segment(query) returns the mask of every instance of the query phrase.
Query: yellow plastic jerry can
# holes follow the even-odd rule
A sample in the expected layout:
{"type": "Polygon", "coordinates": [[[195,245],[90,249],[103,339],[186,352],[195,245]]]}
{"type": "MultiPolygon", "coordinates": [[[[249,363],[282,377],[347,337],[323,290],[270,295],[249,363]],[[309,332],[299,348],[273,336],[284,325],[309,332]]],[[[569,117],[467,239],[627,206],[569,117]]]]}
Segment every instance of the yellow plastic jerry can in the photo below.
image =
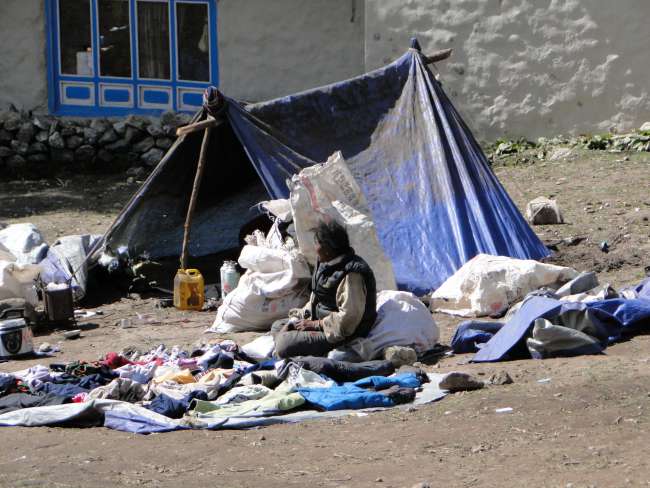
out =
{"type": "Polygon", "coordinates": [[[176,309],[183,310],[202,310],[204,303],[204,280],[199,270],[195,269],[179,269],[174,280],[174,293],[173,302],[176,309]]]}

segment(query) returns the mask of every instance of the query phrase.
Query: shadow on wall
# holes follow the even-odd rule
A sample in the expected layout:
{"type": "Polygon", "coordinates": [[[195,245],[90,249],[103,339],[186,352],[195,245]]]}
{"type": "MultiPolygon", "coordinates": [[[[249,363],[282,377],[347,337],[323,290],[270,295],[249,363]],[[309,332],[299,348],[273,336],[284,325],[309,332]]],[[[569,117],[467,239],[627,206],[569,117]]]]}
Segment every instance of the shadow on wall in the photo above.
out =
{"type": "Polygon", "coordinates": [[[441,0],[414,1],[405,6],[400,0],[388,0],[367,4],[366,45],[366,67],[370,69],[383,64],[388,53],[400,53],[411,35],[417,35],[425,52],[452,46],[455,50],[449,63],[439,66],[445,89],[481,138],[494,139],[503,135],[532,137],[562,133],[602,132],[614,127],[621,130],[637,127],[650,117],[650,99],[647,95],[646,81],[650,74],[646,55],[650,34],[645,25],[650,4],[641,0],[630,0],[623,9],[618,3],[601,0],[586,2],[567,0],[531,2],[523,0],[501,1],[474,0],[460,3],[441,0]]]}

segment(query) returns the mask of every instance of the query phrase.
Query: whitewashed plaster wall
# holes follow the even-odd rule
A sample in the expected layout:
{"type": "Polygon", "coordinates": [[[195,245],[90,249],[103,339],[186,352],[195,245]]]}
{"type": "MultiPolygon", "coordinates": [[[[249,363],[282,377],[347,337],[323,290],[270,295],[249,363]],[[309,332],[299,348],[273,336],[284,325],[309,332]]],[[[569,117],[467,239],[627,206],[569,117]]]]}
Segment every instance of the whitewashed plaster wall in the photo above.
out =
{"type": "Polygon", "coordinates": [[[364,0],[218,0],[218,19],[220,86],[223,92],[230,96],[256,101],[277,97],[355,76],[364,72],[364,0]]]}
{"type": "Polygon", "coordinates": [[[47,109],[47,83],[45,54],[46,44],[44,4],[44,0],[0,0],[0,109],[5,108],[12,102],[17,108],[34,109],[47,109]]]}
{"type": "Polygon", "coordinates": [[[443,86],[479,138],[492,139],[505,135],[530,137],[605,131],[611,128],[625,130],[637,127],[650,118],[650,29],[646,26],[650,15],[650,2],[642,0],[366,0],[365,68],[369,70],[385,64],[406,50],[411,35],[417,36],[425,53],[448,47],[454,47],[453,58],[438,65],[443,86]]]}

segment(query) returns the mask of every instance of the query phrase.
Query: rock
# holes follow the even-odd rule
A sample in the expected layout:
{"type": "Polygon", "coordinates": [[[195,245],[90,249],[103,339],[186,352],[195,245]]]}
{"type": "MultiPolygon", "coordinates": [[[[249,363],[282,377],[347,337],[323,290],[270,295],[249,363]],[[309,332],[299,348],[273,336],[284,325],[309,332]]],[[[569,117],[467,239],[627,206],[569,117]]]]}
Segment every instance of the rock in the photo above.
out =
{"type": "Polygon", "coordinates": [[[138,167],[131,167],[126,170],[126,175],[128,176],[132,176],[136,178],[139,178],[145,175],[147,172],[146,168],[145,168],[141,166],[136,166],[138,167]]]}
{"type": "Polygon", "coordinates": [[[7,168],[13,171],[17,172],[23,170],[26,166],[26,159],[22,156],[17,154],[10,157],[6,160],[6,164],[7,168]]]}
{"type": "Polygon", "coordinates": [[[168,150],[172,145],[174,141],[170,138],[166,137],[158,137],[155,142],[155,146],[164,150],[168,150]]]}
{"type": "Polygon", "coordinates": [[[640,127],[639,131],[643,132],[650,131],[650,122],[646,122],[640,127]]]}
{"type": "Polygon", "coordinates": [[[551,161],[556,161],[562,159],[564,159],[571,155],[573,151],[571,148],[565,147],[560,147],[553,150],[553,151],[548,158],[551,161]]]}
{"type": "Polygon", "coordinates": [[[165,135],[171,138],[175,138],[176,136],[176,128],[170,125],[163,125],[162,128],[165,135]]]}
{"type": "Polygon", "coordinates": [[[66,123],[60,130],[61,136],[65,137],[69,137],[75,135],[76,135],[77,131],[76,132],[76,127],[69,123],[66,123]]]}
{"type": "Polygon", "coordinates": [[[430,483],[426,482],[420,482],[420,483],[413,484],[411,488],[432,488],[432,486],[430,483]]]}
{"type": "Polygon", "coordinates": [[[513,380],[507,372],[502,370],[494,374],[492,374],[488,380],[489,383],[493,385],[499,385],[512,384],[513,380]]]}
{"type": "Polygon", "coordinates": [[[472,390],[484,388],[484,382],[467,373],[459,372],[451,372],[446,375],[438,386],[442,389],[449,390],[450,392],[472,390]]]}
{"type": "Polygon", "coordinates": [[[129,166],[138,165],[140,164],[140,154],[136,152],[132,151],[128,152],[126,156],[126,160],[129,165],[129,166]]]}
{"type": "Polygon", "coordinates": [[[59,132],[55,132],[49,136],[48,139],[48,143],[51,148],[56,149],[62,149],[65,147],[65,143],[59,132]]]}
{"type": "Polygon", "coordinates": [[[103,119],[94,119],[90,124],[90,128],[94,129],[99,134],[106,132],[109,128],[112,129],[112,126],[107,120],[103,119]]]}
{"type": "Polygon", "coordinates": [[[158,148],[151,148],[146,152],[142,155],[140,159],[148,166],[156,166],[162,158],[164,154],[162,150],[158,148]]]}
{"type": "Polygon", "coordinates": [[[54,119],[51,124],[48,132],[50,136],[51,135],[54,134],[53,133],[58,131],[60,124],[58,120],[56,119],[54,119]]]}
{"type": "Polygon", "coordinates": [[[52,350],[52,347],[50,343],[44,342],[38,348],[38,352],[44,353],[48,352],[52,350]]]}
{"type": "Polygon", "coordinates": [[[152,123],[147,127],[147,131],[149,135],[155,138],[165,135],[164,131],[159,123],[152,123]]]}
{"type": "Polygon", "coordinates": [[[24,122],[20,127],[16,135],[16,139],[22,142],[26,143],[30,143],[34,136],[35,132],[34,127],[31,122],[24,122]]]}
{"type": "Polygon", "coordinates": [[[117,141],[119,137],[118,136],[116,132],[111,127],[106,131],[101,136],[98,141],[100,145],[106,145],[111,143],[117,141]]]}
{"type": "Polygon", "coordinates": [[[144,153],[148,151],[155,146],[155,142],[153,138],[154,137],[147,137],[141,141],[133,146],[133,149],[135,152],[144,153]]]}
{"type": "Polygon", "coordinates": [[[168,126],[175,130],[179,125],[183,125],[184,123],[176,112],[171,111],[167,111],[162,114],[160,118],[160,124],[163,126],[168,126]]]}
{"type": "Polygon", "coordinates": [[[49,157],[47,154],[43,153],[34,153],[36,154],[31,154],[27,156],[27,161],[31,162],[40,163],[49,161],[49,157]]]}
{"type": "Polygon", "coordinates": [[[97,153],[97,159],[101,162],[105,163],[109,163],[113,160],[113,156],[110,152],[105,149],[100,149],[97,153]]]}
{"type": "Polygon", "coordinates": [[[397,346],[390,346],[383,351],[384,359],[388,360],[397,368],[398,368],[404,365],[411,365],[417,361],[417,354],[414,349],[409,347],[397,346]]]}
{"type": "Polygon", "coordinates": [[[38,142],[43,143],[47,141],[49,136],[49,134],[47,131],[43,130],[40,131],[35,134],[35,140],[38,142]]]}
{"type": "Polygon", "coordinates": [[[125,139],[120,139],[104,147],[112,153],[121,154],[125,153],[129,151],[130,147],[129,143],[125,139]]]}
{"type": "Polygon", "coordinates": [[[93,145],[97,143],[99,135],[98,131],[91,127],[88,127],[83,129],[83,135],[85,143],[88,144],[93,145]]]}
{"type": "Polygon", "coordinates": [[[12,140],[10,146],[13,151],[18,154],[22,155],[26,155],[28,151],[29,147],[28,143],[16,140],[12,140]]]}
{"type": "Polygon", "coordinates": [[[129,176],[126,180],[126,183],[129,184],[134,184],[135,182],[135,178],[133,176],[129,176]]]}
{"type": "Polygon", "coordinates": [[[560,224],[564,223],[560,209],[556,201],[543,197],[539,197],[527,203],[526,212],[526,216],[529,222],[534,225],[541,225],[560,224]]]}
{"type": "Polygon", "coordinates": [[[52,149],[51,154],[52,160],[63,163],[72,163],[74,160],[74,152],[69,149],[52,149]]]}
{"type": "Polygon", "coordinates": [[[0,158],[7,158],[13,154],[13,150],[9,148],[4,146],[0,146],[0,158]]]}
{"type": "Polygon", "coordinates": [[[12,134],[8,131],[4,129],[0,129],[0,144],[9,144],[12,139],[13,139],[12,134]]]}
{"type": "Polygon", "coordinates": [[[70,149],[76,149],[81,146],[84,142],[83,138],[77,135],[72,135],[66,139],[66,146],[70,149]]]}
{"type": "Polygon", "coordinates": [[[16,131],[20,128],[22,124],[22,120],[20,114],[16,112],[10,111],[6,113],[3,125],[4,129],[11,132],[16,131]]]}
{"type": "Polygon", "coordinates": [[[78,147],[75,151],[75,159],[79,161],[91,161],[95,154],[95,150],[93,146],[85,144],[78,147]]]}
{"type": "Polygon", "coordinates": [[[144,131],[147,129],[148,121],[140,117],[133,115],[129,115],[125,121],[126,125],[144,131]]]}
{"type": "Polygon", "coordinates": [[[35,127],[43,131],[48,131],[51,125],[51,121],[47,118],[42,116],[37,116],[33,118],[32,122],[35,127]]]}
{"type": "Polygon", "coordinates": [[[141,140],[146,136],[146,132],[140,130],[131,126],[127,126],[125,132],[124,136],[124,140],[128,142],[129,144],[133,144],[141,140]]]}
{"type": "Polygon", "coordinates": [[[113,129],[118,135],[123,136],[124,136],[127,126],[125,122],[124,121],[120,121],[113,124],[113,129]]]}
{"type": "Polygon", "coordinates": [[[35,142],[30,145],[28,150],[28,154],[41,153],[45,153],[49,150],[48,149],[46,145],[40,142],[35,142]]]}

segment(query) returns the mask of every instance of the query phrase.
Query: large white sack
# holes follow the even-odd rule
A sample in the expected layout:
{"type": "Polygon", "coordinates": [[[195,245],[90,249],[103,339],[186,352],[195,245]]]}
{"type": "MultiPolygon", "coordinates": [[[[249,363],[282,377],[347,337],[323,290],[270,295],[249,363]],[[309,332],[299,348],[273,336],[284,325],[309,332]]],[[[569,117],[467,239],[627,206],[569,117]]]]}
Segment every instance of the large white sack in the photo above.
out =
{"type": "Polygon", "coordinates": [[[396,291],[382,291],[377,294],[377,321],[367,337],[353,340],[347,347],[351,348],[365,360],[371,360],[379,357],[384,349],[391,346],[404,346],[411,347],[419,354],[431,349],[436,345],[439,339],[439,329],[427,307],[412,293],[396,291]]]}
{"type": "Polygon", "coordinates": [[[290,198],[294,223],[298,244],[302,253],[312,265],[317,263],[313,230],[321,220],[333,219],[344,225],[348,233],[351,245],[355,250],[370,266],[374,273],[378,290],[396,290],[396,284],[391,262],[387,259],[378,239],[366,200],[340,152],[336,152],[323,164],[319,164],[303,169],[298,175],[294,175],[290,183],[290,198]]]}
{"type": "Polygon", "coordinates": [[[526,294],[542,287],[557,288],[580,274],[571,268],[542,263],[532,260],[521,260],[508,257],[479,254],[469,261],[432,293],[430,305],[432,310],[467,317],[475,317],[499,314],[506,310],[514,303],[524,298],[526,294]]]}
{"type": "Polygon", "coordinates": [[[14,256],[18,264],[36,264],[44,258],[48,250],[48,246],[44,241],[42,236],[38,229],[32,224],[26,222],[21,224],[14,224],[0,230],[0,244],[14,256]]]}
{"type": "Polygon", "coordinates": [[[275,320],[287,317],[290,309],[304,306],[309,298],[308,286],[311,276],[309,266],[304,256],[289,244],[282,242],[281,238],[274,236],[278,226],[274,226],[266,237],[259,235],[250,241],[259,245],[249,244],[243,248],[238,261],[241,266],[247,269],[234,290],[226,296],[218,311],[214,322],[208,331],[222,333],[252,331],[268,331],[275,320]]]}
{"type": "Polygon", "coordinates": [[[16,258],[4,245],[0,243],[0,261],[16,262],[16,258]]]}
{"type": "Polygon", "coordinates": [[[23,298],[33,303],[33,298],[34,292],[32,287],[41,270],[38,265],[25,264],[23,265],[8,261],[0,260],[0,300],[11,298],[23,298]]]}
{"type": "Polygon", "coordinates": [[[287,317],[290,309],[303,307],[309,299],[309,292],[306,283],[301,287],[296,287],[285,291],[284,295],[278,297],[277,290],[272,297],[266,294],[264,287],[260,287],[259,283],[265,280],[260,274],[247,271],[241,278],[237,287],[225,297],[219,308],[214,323],[207,331],[221,333],[255,331],[268,331],[275,320],[287,317]]]}

